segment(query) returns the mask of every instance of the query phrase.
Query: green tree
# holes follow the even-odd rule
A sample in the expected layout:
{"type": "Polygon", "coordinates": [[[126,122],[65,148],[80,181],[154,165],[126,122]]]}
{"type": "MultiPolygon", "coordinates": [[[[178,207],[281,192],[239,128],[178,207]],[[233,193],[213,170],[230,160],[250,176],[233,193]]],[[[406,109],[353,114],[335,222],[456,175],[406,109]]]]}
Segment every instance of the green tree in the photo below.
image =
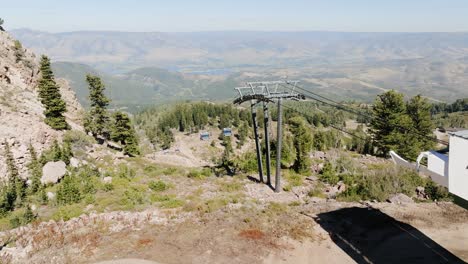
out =
{"type": "Polygon", "coordinates": [[[412,151],[409,150],[414,144],[414,139],[411,134],[412,128],[412,121],[407,114],[406,104],[403,99],[403,94],[391,90],[383,94],[378,95],[375,101],[373,109],[373,117],[370,123],[371,127],[370,131],[372,134],[377,148],[380,155],[386,156],[390,150],[394,150],[399,154],[406,158],[410,158],[412,151]]]}
{"type": "Polygon", "coordinates": [[[296,158],[293,166],[296,172],[300,173],[304,173],[310,170],[311,160],[309,155],[312,148],[312,136],[310,132],[310,128],[307,126],[306,121],[301,117],[294,117],[289,120],[290,125],[290,129],[293,135],[294,142],[294,146],[296,151],[296,158]]]}
{"type": "Polygon", "coordinates": [[[63,146],[61,150],[62,155],[61,156],[61,160],[65,162],[68,166],[70,164],[70,160],[73,155],[71,142],[68,140],[64,140],[63,142],[63,146]]]}
{"type": "Polygon", "coordinates": [[[57,192],[57,202],[60,204],[71,204],[79,202],[83,198],[81,193],[80,190],[79,182],[77,181],[76,177],[70,175],[66,175],[63,179],[58,187],[57,192]]]}
{"type": "Polygon", "coordinates": [[[426,98],[422,97],[421,95],[417,95],[410,100],[407,104],[407,113],[412,120],[413,136],[415,137],[414,141],[418,143],[414,149],[415,153],[410,154],[414,159],[418,156],[421,151],[428,150],[433,148],[435,144],[433,133],[434,125],[432,121],[430,112],[431,110],[431,105],[426,98]]]}
{"type": "Polygon", "coordinates": [[[2,27],[4,23],[4,21],[1,17],[0,19],[0,31],[4,31],[3,27],[2,27]]]}
{"type": "Polygon", "coordinates": [[[108,125],[109,123],[109,115],[107,111],[107,107],[111,101],[104,95],[105,86],[100,77],[91,75],[87,75],[86,78],[87,83],[88,81],[89,89],[90,111],[88,112],[84,121],[84,126],[86,131],[91,133],[95,136],[103,136],[108,139],[109,137],[108,125]]]}
{"type": "Polygon", "coordinates": [[[30,223],[34,221],[37,217],[36,213],[35,215],[34,213],[29,205],[28,206],[27,204],[26,209],[22,217],[22,221],[20,222],[25,225],[30,223]]]}
{"type": "Polygon", "coordinates": [[[22,202],[23,202],[26,195],[26,183],[20,178],[18,170],[12,153],[9,146],[8,142],[4,142],[5,147],[4,151],[5,155],[8,174],[8,186],[6,189],[8,198],[9,208],[11,209],[15,206],[21,206],[22,202]]]}
{"type": "Polygon", "coordinates": [[[240,148],[244,145],[248,136],[248,128],[244,121],[242,122],[238,130],[238,139],[239,141],[237,147],[240,148]]]}
{"type": "Polygon", "coordinates": [[[15,40],[14,43],[14,48],[13,46],[15,56],[16,58],[16,63],[20,62],[23,59],[24,55],[24,51],[21,42],[19,40],[15,40]]]}
{"type": "Polygon", "coordinates": [[[41,102],[44,106],[45,123],[51,127],[56,130],[61,130],[70,129],[63,114],[66,112],[66,103],[62,98],[60,92],[59,86],[56,84],[52,70],[49,58],[45,56],[41,57],[40,67],[41,77],[38,85],[39,95],[41,102]]]}
{"type": "Polygon", "coordinates": [[[138,144],[138,140],[135,131],[128,115],[119,111],[114,113],[113,118],[114,123],[111,129],[111,139],[124,145],[124,152],[129,155],[136,156],[140,154],[138,144]]]}
{"type": "Polygon", "coordinates": [[[33,194],[37,192],[41,188],[41,184],[40,180],[42,176],[42,166],[39,161],[37,155],[37,153],[31,143],[28,148],[31,159],[30,163],[28,165],[31,177],[30,176],[31,181],[31,185],[29,187],[29,193],[33,194]]]}

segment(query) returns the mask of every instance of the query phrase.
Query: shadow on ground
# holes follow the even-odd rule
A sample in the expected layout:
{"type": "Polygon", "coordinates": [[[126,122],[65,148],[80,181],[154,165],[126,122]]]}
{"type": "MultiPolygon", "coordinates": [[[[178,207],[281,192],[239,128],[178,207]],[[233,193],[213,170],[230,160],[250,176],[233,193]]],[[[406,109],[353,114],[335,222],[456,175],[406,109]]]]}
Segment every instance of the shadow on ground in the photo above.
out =
{"type": "Polygon", "coordinates": [[[319,214],[315,219],[330,235],[333,241],[344,251],[358,263],[430,263],[466,263],[425,235],[417,229],[410,225],[399,221],[376,209],[352,207],[319,214]]]}

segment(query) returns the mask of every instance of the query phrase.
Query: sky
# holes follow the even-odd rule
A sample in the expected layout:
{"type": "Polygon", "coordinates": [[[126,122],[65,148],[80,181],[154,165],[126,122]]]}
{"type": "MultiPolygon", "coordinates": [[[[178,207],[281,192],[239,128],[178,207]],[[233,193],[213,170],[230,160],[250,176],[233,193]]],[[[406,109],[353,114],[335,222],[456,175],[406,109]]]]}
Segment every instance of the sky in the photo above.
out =
{"type": "Polygon", "coordinates": [[[0,0],[0,17],[5,20],[4,28],[8,29],[27,28],[51,32],[60,32],[90,30],[105,30],[146,32],[151,31],[172,32],[217,31],[231,30],[270,31],[335,31],[358,32],[449,32],[468,31],[468,0],[281,0],[123,0],[18,0],[12,1],[0,0]]]}

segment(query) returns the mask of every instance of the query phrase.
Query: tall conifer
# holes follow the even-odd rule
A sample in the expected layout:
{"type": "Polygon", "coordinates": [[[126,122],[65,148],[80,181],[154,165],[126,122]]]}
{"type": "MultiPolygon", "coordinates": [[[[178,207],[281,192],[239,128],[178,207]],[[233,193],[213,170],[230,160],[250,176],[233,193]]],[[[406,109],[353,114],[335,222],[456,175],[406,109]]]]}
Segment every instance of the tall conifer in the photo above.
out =
{"type": "Polygon", "coordinates": [[[90,104],[91,108],[85,119],[84,126],[86,131],[91,133],[95,136],[103,136],[108,139],[109,137],[108,125],[109,123],[109,115],[107,111],[107,107],[110,101],[104,94],[105,86],[104,84],[98,76],[91,75],[87,75],[86,80],[89,86],[89,96],[90,104]]]}
{"type": "Polygon", "coordinates": [[[42,75],[38,86],[40,100],[43,105],[45,109],[44,113],[45,117],[45,123],[51,127],[56,130],[61,130],[70,129],[63,114],[66,112],[66,104],[61,96],[59,87],[56,83],[54,77],[49,58],[43,55],[41,58],[40,69],[42,75]]]}

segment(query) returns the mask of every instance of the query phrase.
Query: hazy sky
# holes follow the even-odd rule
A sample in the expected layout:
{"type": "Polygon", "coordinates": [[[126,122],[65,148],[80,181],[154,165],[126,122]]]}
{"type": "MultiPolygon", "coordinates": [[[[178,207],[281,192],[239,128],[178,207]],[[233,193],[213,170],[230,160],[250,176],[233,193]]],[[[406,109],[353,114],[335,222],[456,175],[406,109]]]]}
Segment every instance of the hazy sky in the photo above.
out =
{"type": "Polygon", "coordinates": [[[294,31],[315,30],[338,31],[410,31],[468,31],[468,0],[281,0],[163,0],[22,0],[8,1],[4,0],[0,5],[0,17],[5,18],[5,29],[28,28],[55,32],[85,30],[155,31],[201,31],[224,30],[269,30],[294,31]]]}

